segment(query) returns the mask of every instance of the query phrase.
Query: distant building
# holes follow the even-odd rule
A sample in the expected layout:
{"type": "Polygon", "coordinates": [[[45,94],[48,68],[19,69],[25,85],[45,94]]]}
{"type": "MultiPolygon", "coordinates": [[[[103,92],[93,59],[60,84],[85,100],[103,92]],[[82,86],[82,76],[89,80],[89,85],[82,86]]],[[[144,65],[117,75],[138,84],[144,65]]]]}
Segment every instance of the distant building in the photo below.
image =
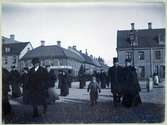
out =
{"type": "Polygon", "coordinates": [[[152,24],[150,23],[148,23],[148,29],[135,29],[134,24],[133,22],[131,25],[131,30],[121,30],[117,32],[117,53],[120,64],[124,65],[125,63],[125,59],[127,58],[131,58],[134,63],[134,65],[137,69],[137,71],[139,79],[144,79],[148,77],[153,75],[153,73],[159,73],[157,74],[161,77],[159,78],[165,78],[165,29],[152,29],[152,24]],[[133,55],[134,53],[134,57],[133,55]]]}
{"type": "Polygon", "coordinates": [[[20,72],[21,68],[20,61],[25,54],[29,51],[32,50],[32,46],[30,42],[23,42],[17,41],[14,39],[14,35],[10,35],[10,38],[4,37],[2,37],[2,63],[3,67],[4,67],[10,71],[11,70],[11,66],[13,65],[17,66],[16,67],[20,72]]]}
{"type": "Polygon", "coordinates": [[[99,71],[102,69],[106,71],[108,70],[108,66],[105,64],[103,59],[99,57],[100,58],[96,58],[92,56],[94,55],[89,55],[86,48],[85,53],[84,53],[80,50],[79,52],[76,47],[77,46],[74,46],[72,47],[67,48],[71,51],[76,53],[77,54],[81,56],[82,59],[83,57],[84,62],[83,60],[83,65],[86,70],[86,71],[88,74],[92,74],[94,70],[99,71]]]}
{"type": "Polygon", "coordinates": [[[28,67],[32,67],[32,66],[31,62],[32,58],[36,57],[40,59],[41,60],[41,64],[42,66],[51,65],[52,67],[57,66],[71,67],[71,68],[76,76],[78,72],[82,62],[83,62],[83,59],[78,55],[62,47],[61,46],[61,42],[59,41],[57,41],[57,45],[45,46],[45,41],[41,41],[41,46],[40,46],[36,48],[31,51],[28,52],[22,59],[21,63],[24,68],[24,66],[28,67]]]}
{"type": "Polygon", "coordinates": [[[76,46],[74,46],[70,48],[66,49],[62,47],[61,46],[61,42],[59,41],[57,41],[57,45],[45,46],[45,41],[41,41],[41,46],[38,47],[32,50],[25,54],[21,61],[21,66],[24,67],[32,67],[32,66],[31,62],[32,58],[36,57],[40,59],[41,61],[41,65],[43,66],[50,65],[53,67],[66,67],[71,68],[75,76],[79,75],[78,74],[79,68],[80,70],[81,65],[84,65],[84,67],[87,71],[88,74],[90,74],[94,71],[92,70],[97,70],[97,69],[102,67],[103,66],[98,63],[98,60],[94,60],[93,57],[88,56],[88,54],[85,54],[79,51],[77,51],[76,46]]]}

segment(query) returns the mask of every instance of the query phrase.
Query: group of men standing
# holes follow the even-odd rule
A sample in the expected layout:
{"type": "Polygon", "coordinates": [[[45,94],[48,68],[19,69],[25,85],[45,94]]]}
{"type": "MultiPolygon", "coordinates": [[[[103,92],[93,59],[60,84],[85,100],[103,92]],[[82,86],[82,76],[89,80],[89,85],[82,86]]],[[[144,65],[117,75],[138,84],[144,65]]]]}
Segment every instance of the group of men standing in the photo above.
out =
{"type": "Polygon", "coordinates": [[[136,106],[137,105],[142,103],[141,100],[139,93],[141,90],[137,77],[136,69],[132,66],[131,65],[131,61],[130,59],[126,59],[125,62],[125,67],[119,66],[118,62],[118,58],[113,58],[113,65],[110,69],[109,67],[108,74],[109,81],[111,84],[111,91],[113,94],[113,100],[114,106],[116,106],[121,103],[126,107],[136,106]],[[121,99],[122,96],[122,101],[121,99]]]}
{"type": "MultiPolygon", "coordinates": [[[[38,106],[41,105],[43,106],[43,113],[45,114],[47,111],[47,101],[49,97],[48,89],[55,87],[55,82],[57,78],[53,71],[52,71],[48,65],[46,68],[40,66],[40,60],[37,58],[33,58],[32,61],[33,67],[29,70],[28,68],[24,68],[24,73],[20,76],[18,72],[15,68],[16,67],[12,67],[12,71],[10,73],[5,69],[3,68],[2,74],[3,92],[3,112],[8,112],[11,108],[8,97],[8,91],[10,91],[9,84],[12,84],[12,95],[13,97],[17,97],[21,96],[20,86],[19,84],[19,80],[21,81],[23,89],[23,100],[24,104],[28,104],[32,105],[33,109],[33,117],[41,116],[40,115],[38,108],[38,106]]],[[[114,58],[113,61],[113,67],[109,68],[108,73],[108,77],[102,70],[100,74],[95,73],[94,71],[94,76],[95,76],[98,83],[101,83],[101,88],[105,88],[107,84],[108,87],[110,82],[111,86],[111,91],[113,94],[113,98],[114,106],[116,106],[120,103],[127,107],[135,106],[136,105],[141,104],[141,100],[139,94],[141,90],[139,85],[135,68],[131,65],[131,60],[127,59],[125,61],[125,67],[123,67],[119,66],[118,62],[118,58],[114,58]],[[122,101],[121,99],[122,96],[122,101]]],[[[69,74],[63,71],[59,71],[59,76],[58,74],[59,81],[60,95],[65,96],[69,94],[69,88],[71,85],[72,80],[69,80],[68,75],[69,74]]],[[[83,88],[85,85],[85,81],[80,78],[79,80],[81,81],[80,88],[83,88]]]]}

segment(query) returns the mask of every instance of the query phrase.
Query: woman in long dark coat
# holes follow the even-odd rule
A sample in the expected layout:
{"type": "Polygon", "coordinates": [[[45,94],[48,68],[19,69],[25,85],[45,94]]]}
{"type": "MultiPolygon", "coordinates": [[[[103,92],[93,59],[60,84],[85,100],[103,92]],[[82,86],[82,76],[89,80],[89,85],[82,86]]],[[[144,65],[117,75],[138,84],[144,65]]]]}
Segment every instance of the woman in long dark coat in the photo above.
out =
{"type": "Polygon", "coordinates": [[[68,79],[67,75],[65,71],[61,71],[63,72],[60,72],[59,76],[59,80],[60,84],[59,82],[60,86],[60,95],[63,96],[67,96],[69,93],[69,86],[68,79]]]}
{"type": "Polygon", "coordinates": [[[125,81],[124,94],[123,98],[122,103],[125,107],[137,106],[137,105],[142,103],[139,93],[141,90],[137,77],[136,69],[132,66],[131,65],[131,61],[130,59],[126,59],[126,65],[124,69],[124,79],[125,81]]]}
{"type": "Polygon", "coordinates": [[[32,104],[33,108],[33,117],[38,117],[40,115],[38,110],[38,106],[41,105],[43,105],[43,113],[46,113],[47,109],[47,102],[48,94],[47,77],[47,70],[44,68],[40,66],[40,62],[38,58],[33,58],[32,61],[33,66],[30,70],[29,75],[30,94],[30,100],[31,98],[30,103],[32,104]]]}

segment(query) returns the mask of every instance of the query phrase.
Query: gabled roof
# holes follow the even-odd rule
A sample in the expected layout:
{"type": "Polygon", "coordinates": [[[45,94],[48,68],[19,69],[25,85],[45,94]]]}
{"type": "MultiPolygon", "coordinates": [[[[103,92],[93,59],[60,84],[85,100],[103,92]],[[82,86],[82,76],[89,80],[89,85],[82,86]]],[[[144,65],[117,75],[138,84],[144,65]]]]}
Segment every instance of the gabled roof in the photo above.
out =
{"type": "MultiPolygon", "coordinates": [[[[152,47],[160,47],[165,46],[165,33],[165,29],[142,29],[140,30],[135,30],[136,36],[136,41],[138,42],[138,46],[135,47],[139,48],[152,47]],[[159,40],[158,42],[159,37],[161,41],[164,42],[164,44],[159,44],[159,40]]],[[[129,39],[129,34],[131,30],[122,30],[117,32],[117,48],[130,48],[131,46],[129,41],[128,43],[129,39]]]]}
{"type": "Polygon", "coordinates": [[[15,43],[12,43],[2,44],[2,55],[19,55],[22,50],[27,46],[27,44],[31,43],[29,42],[19,42],[15,43]],[[7,53],[6,49],[6,47],[9,51],[7,53]]]}
{"type": "Polygon", "coordinates": [[[34,49],[30,51],[26,54],[25,55],[22,59],[24,60],[25,59],[31,59],[35,57],[37,57],[41,59],[41,58],[45,59],[46,58],[68,58],[76,60],[81,62],[83,61],[82,58],[81,58],[76,54],[68,50],[63,48],[56,45],[53,45],[49,46],[41,46],[34,49]]]}

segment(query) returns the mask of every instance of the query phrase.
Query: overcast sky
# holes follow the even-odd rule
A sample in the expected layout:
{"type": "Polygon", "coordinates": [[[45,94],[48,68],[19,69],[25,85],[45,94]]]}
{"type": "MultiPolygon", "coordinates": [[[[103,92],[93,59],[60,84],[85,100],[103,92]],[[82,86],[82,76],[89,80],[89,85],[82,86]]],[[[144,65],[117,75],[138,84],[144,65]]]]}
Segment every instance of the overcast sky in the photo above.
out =
{"type": "Polygon", "coordinates": [[[40,40],[45,40],[47,45],[55,45],[57,40],[62,41],[62,46],[67,49],[69,45],[70,46],[76,45],[78,50],[85,52],[85,49],[88,49],[88,53],[93,55],[97,57],[100,56],[104,59],[107,64],[112,65],[112,58],[117,55],[116,50],[116,46],[117,30],[126,30],[130,29],[130,23],[135,22],[135,29],[144,29],[148,28],[147,23],[152,21],[152,28],[165,28],[165,5],[162,3],[125,3],[110,3],[112,4],[94,3],[74,3],[76,4],[66,3],[62,4],[62,3],[24,3],[11,4],[7,3],[2,5],[2,35],[7,37],[11,34],[15,34],[16,40],[21,41],[30,41],[34,48],[40,45],[40,40]]]}

